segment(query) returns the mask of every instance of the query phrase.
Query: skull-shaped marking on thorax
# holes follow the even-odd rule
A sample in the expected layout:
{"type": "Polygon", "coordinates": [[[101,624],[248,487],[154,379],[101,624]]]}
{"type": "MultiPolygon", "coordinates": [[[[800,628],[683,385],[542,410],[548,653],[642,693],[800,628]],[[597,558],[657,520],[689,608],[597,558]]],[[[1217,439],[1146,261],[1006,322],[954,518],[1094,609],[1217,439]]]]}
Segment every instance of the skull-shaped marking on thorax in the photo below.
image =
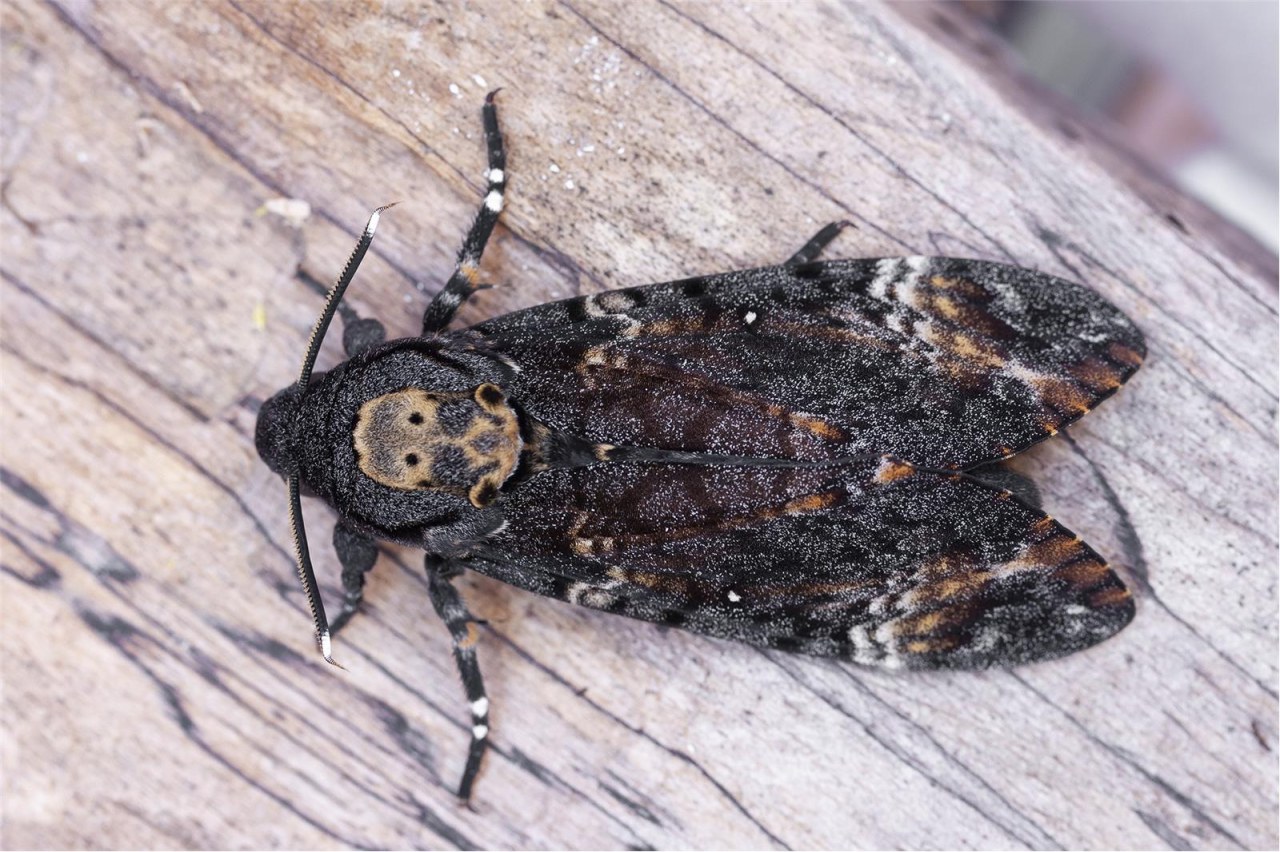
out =
{"type": "Polygon", "coordinates": [[[404,490],[431,488],[450,490],[466,495],[473,506],[484,507],[496,498],[498,490],[516,468],[522,447],[517,414],[507,403],[501,388],[486,382],[469,392],[429,392],[416,388],[405,388],[370,400],[360,407],[353,434],[353,444],[361,471],[383,485],[404,490]]]}

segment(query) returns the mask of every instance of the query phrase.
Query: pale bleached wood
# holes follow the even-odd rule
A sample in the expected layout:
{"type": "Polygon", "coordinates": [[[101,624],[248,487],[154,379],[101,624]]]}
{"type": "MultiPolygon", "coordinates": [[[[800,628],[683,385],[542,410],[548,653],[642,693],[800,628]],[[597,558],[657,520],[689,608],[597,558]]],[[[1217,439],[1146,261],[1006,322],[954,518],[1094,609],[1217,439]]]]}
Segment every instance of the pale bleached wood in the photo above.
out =
{"type": "MultiPolygon", "coordinates": [[[[1135,183],[1017,109],[1002,91],[898,13],[871,5],[477,3],[449,6],[207,3],[175,6],[24,0],[3,6],[3,408],[4,846],[213,847],[1276,847],[1276,287],[1261,265],[1224,254],[1215,228],[1180,231],[1135,183]],[[1019,462],[1042,482],[1047,507],[1136,579],[1141,607],[1136,622],[1112,642],[1065,660],[1013,672],[903,677],[730,645],[531,597],[480,577],[462,584],[485,628],[481,657],[495,710],[493,754],[470,812],[452,802],[468,726],[444,631],[429,612],[416,553],[389,547],[368,588],[368,610],[337,643],[345,673],[319,662],[291,567],[283,489],[252,451],[255,406],[292,378],[321,297],[303,279],[331,280],[370,208],[397,199],[351,297],[401,335],[414,331],[426,292],[443,280],[480,192],[479,102],[499,85],[512,192],[484,270],[498,286],[464,308],[466,322],[559,296],[782,260],[823,221],[853,218],[834,254],[942,253],[1006,260],[1089,282],[1136,319],[1149,337],[1150,361],[1118,398],[1019,462]],[[269,197],[305,198],[315,211],[299,230],[257,210],[269,197]]],[[[318,569],[333,600],[337,575],[322,508],[308,505],[318,569]]]]}

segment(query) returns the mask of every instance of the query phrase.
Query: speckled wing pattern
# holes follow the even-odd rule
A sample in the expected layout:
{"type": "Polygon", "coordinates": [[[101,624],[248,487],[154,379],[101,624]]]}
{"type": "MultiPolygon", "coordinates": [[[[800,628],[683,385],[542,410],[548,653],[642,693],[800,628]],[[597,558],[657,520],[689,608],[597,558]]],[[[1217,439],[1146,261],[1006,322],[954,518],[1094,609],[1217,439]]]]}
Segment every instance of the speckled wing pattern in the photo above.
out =
{"type": "Polygon", "coordinates": [[[857,662],[893,668],[978,667],[1015,664],[1059,656],[1100,642],[1131,620],[1134,605],[1126,587],[1088,546],[1043,513],[960,473],[927,471],[888,458],[799,468],[627,464],[545,472],[514,492],[507,528],[489,541],[473,567],[514,585],[578,604],[760,646],[825,655],[849,656],[857,662]]]}
{"type": "Polygon", "coordinates": [[[1145,351],[1141,334],[1123,314],[1095,293],[1070,282],[1016,267],[948,257],[833,261],[735,272],[560,301],[500,317],[476,327],[494,346],[522,368],[510,388],[535,418],[603,442],[734,455],[806,459],[836,458],[864,452],[889,453],[922,465],[962,469],[1012,455],[1073,422],[1117,389],[1139,367],[1145,351]]]}
{"type": "Polygon", "coordinates": [[[474,552],[470,566],[517,586],[569,601],[754,645],[833,655],[892,668],[983,667],[1052,658],[1094,644],[1121,629],[1134,615],[1130,592],[1094,551],[1044,513],[962,471],[1011,455],[1063,429],[1116,390],[1139,366],[1145,351],[1141,334],[1124,315],[1092,291],[1039,273],[990,263],[940,257],[815,263],[738,272],[563,301],[501,317],[477,327],[492,350],[517,369],[509,390],[532,417],[557,430],[586,437],[602,448],[600,464],[540,471],[502,497],[505,526],[474,552]],[[651,448],[646,461],[629,448],[651,448]]]}

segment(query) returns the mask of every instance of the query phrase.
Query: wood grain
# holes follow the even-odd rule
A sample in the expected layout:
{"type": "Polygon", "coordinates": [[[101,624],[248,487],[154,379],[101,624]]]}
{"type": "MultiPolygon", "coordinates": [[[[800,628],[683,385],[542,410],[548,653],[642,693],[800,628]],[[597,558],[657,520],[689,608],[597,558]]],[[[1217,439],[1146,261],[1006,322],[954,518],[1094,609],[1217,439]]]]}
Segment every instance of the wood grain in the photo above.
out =
{"type": "MultiPolygon", "coordinates": [[[[448,5],[207,2],[197,5],[18,0],[3,7],[3,572],[4,847],[716,847],[1276,848],[1277,834],[1276,287],[1273,262],[1210,216],[1175,217],[1096,140],[1065,137],[1007,86],[998,63],[977,70],[953,51],[927,10],[904,16],[878,6],[547,2],[448,5]],[[722,643],[534,598],[480,577],[461,584],[484,628],[481,659],[494,705],[494,747],[471,811],[453,803],[469,726],[443,628],[429,611],[418,553],[388,547],[370,582],[367,610],[336,643],[344,673],[318,660],[291,563],[283,486],[256,458],[251,439],[257,405],[293,377],[322,296],[370,209],[396,199],[350,297],[400,335],[412,333],[480,198],[483,157],[477,114],[484,91],[498,86],[510,156],[508,209],[483,266],[496,286],[465,306],[465,323],[556,297],[782,260],[825,221],[853,219],[836,255],[952,254],[1013,262],[1089,283],[1145,329],[1152,355],[1128,389],[1062,437],[1025,454],[1051,511],[1129,574],[1139,590],[1139,617],[1116,640],[1065,660],[1010,672],[903,677],[722,643]],[[269,198],[305,199],[313,212],[299,228],[260,210],[269,198]]],[[[309,504],[313,549],[330,600],[338,582],[323,507],[309,504]]]]}

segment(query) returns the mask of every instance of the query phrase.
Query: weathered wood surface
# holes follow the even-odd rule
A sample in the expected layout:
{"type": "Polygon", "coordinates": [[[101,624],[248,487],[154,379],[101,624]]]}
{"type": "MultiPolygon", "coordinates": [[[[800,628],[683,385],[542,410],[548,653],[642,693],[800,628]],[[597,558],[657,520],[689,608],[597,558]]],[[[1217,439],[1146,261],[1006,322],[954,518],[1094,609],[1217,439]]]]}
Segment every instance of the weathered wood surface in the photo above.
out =
{"type": "MultiPolygon", "coordinates": [[[[3,548],[4,846],[213,847],[1275,847],[1277,843],[1276,280],[1194,225],[1186,233],[1071,141],[1023,115],[984,77],[892,10],[854,5],[482,3],[419,10],[408,5],[155,4],[16,1],[3,5],[3,548]],[[1012,672],[901,677],[736,646],[531,597],[480,577],[462,585],[484,628],[481,657],[495,709],[494,746],[471,811],[453,804],[468,726],[444,631],[428,608],[417,553],[389,547],[370,583],[367,611],[337,642],[345,673],[318,660],[291,563],[283,485],[256,459],[251,438],[256,405],[293,376],[321,298],[305,279],[332,280],[370,208],[397,199],[351,297],[400,335],[414,332],[424,299],[445,277],[481,189],[480,99],[498,85],[510,156],[509,204],[484,267],[501,284],[464,308],[465,322],[549,298],[781,260],[824,221],[854,219],[835,255],[955,254],[1015,262],[1091,283],[1137,320],[1149,336],[1150,360],[1127,389],[1061,438],[1027,453],[1019,465],[1039,478],[1049,508],[1128,573],[1139,591],[1138,619],[1114,641],[1069,659],[1012,672]],[[270,197],[305,198],[315,212],[298,230],[258,208],[270,197]]],[[[329,599],[337,586],[323,507],[306,507],[329,599]]]]}

